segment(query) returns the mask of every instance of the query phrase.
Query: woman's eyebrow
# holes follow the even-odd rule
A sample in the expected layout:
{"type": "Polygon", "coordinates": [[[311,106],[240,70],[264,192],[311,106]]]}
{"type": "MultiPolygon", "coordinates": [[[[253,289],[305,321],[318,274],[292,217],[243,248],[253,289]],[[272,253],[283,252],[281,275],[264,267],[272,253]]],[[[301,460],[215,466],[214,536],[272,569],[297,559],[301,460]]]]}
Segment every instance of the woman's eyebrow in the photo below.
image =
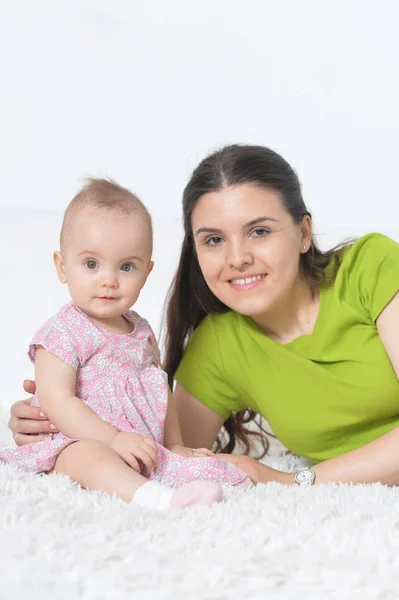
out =
{"type": "MultiPolygon", "coordinates": [[[[242,228],[245,229],[265,221],[269,221],[278,222],[278,219],[272,218],[273,217],[262,216],[264,217],[259,217],[244,224],[242,228]]],[[[195,236],[199,235],[201,233],[222,233],[222,230],[217,228],[203,227],[201,227],[196,231],[195,236]]]]}

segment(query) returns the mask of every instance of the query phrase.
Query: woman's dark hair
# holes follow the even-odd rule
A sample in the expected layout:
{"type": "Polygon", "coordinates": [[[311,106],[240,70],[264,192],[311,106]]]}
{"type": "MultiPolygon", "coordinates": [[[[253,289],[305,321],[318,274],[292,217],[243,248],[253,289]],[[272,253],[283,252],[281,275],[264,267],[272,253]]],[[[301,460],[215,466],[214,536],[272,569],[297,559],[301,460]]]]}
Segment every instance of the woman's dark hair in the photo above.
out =
{"type": "MultiPolygon", "coordinates": [[[[310,215],[302,197],[300,182],[297,175],[287,161],[274,151],[265,147],[250,145],[229,145],[213,153],[200,162],[186,186],[183,195],[183,213],[184,235],[179,265],[168,295],[166,308],[167,326],[165,339],[166,353],[164,366],[172,387],[174,375],[183,355],[185,344],[201,321],[210,313],[221,313],[230,310],[211,292],[204,279],[197,259],[191,223],[192,212],[198,201],[205,193],[218,191],[231,185],[249,184],[277,191],[286,210],[297,224],[301,223],[304,215],[310,215]]],[[[326,252],[320,250],[313,237],[309,251],[301,256],[301,269],[313,288],[327,286],[334,281],[339,265],[338,251],[340,246],[326,252]],[[335,261],[327,276],[326,268],[333,257],[335,261]]],[[[237,440],[243,444],[247,454],[250,449],[249,436],[258,438],[263,446],[262,457],[267,453],[269,444],[265,431],[258,421],[259,431],[249,430],[245,426],[256,419],[257,415],[254,411],[247,409],[234,414],[224,422],[224,429],[228,436],[227,444],[223,446],[224,436],[222,432],[217,441],[217,451],[232,452],[237,440]]]]}

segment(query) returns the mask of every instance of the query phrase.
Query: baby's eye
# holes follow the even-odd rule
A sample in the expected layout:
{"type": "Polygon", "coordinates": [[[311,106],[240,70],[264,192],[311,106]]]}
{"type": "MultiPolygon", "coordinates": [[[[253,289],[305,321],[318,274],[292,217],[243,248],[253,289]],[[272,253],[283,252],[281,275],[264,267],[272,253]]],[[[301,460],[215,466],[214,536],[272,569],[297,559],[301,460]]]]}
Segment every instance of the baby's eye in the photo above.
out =
{"type": "Polygon", "coordinates": [[[135,266],[131,263],[126,263],[121,266],[120,270],[126,272],[132,272],[135,268],[135,266]]]}
{"type": "Polygon", "coordinates": [[[96,268],[98,265],[96,261],[92,259],[90,259],[86,261],[85,264],[88,269],[92,270],[96,269],[96,268]]]}
{"type": "Polygon", "coordinates": [[[213,246],[220,245],[222,238],[219,236],[212,236],[208,238],[207,238],[205,242],[205,245],[209,246],[213,246]]]}

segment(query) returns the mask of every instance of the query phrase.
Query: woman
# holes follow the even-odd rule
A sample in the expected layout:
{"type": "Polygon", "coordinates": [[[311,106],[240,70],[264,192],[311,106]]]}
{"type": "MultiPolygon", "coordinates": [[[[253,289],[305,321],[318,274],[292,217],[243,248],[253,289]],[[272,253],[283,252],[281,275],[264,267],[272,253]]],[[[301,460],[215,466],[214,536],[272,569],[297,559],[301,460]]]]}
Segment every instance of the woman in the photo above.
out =
{"type": "MultiPolygon", "coordinates": [[[[367,483],[376,481],[399,486],[399,244],[380,234],[368,234],[351,244],[324,253],[319,250],[312,234],[312,219],[303,202],[299,180],[286,160],[265,147],[231,145],[205,158],[195,170],[184,191],[183,204],[185,235],[178,270],[169,295],[167,347],[165,367],[171,380],[175,378],[178,411],[185,445],[211,447],[224,423],[231,438],[225,450],[231,451],[237,438],[247,447],[250,434],[243,425],[258,413],[268,420],[279,439],[292,451],[309,459],[316,466],[298,473],[282,473],[244,455],[224,456],[245,470],[255,483],[274,481],[289,484],[339,482],[367,483]]],[[[24,402],[13,405],[10,426],[19,445],[31,441],[29,434],[51,432],[51,425],[24,402]]]]}

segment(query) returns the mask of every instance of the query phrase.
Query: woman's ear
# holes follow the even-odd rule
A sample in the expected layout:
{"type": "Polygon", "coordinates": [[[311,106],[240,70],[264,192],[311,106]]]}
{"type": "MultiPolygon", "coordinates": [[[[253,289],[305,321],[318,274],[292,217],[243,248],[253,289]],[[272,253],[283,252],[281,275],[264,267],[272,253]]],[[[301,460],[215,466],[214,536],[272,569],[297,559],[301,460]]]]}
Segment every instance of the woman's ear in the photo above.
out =
{"type": "Polygon", "coordinates": [[[304,215],[301,225],[301,248],[306,248],[305,252],[309,251],[312,241],[312,218],[308,213],[304,215]]]}
{"type": "Polygon", "coordinates": [[[67,280],[65,270],[65,266],[63,258],[60,252],[56,250],[53,254],[53,258],[57,273],[58,276],[61,283],[67,283],[67,280]]]}

